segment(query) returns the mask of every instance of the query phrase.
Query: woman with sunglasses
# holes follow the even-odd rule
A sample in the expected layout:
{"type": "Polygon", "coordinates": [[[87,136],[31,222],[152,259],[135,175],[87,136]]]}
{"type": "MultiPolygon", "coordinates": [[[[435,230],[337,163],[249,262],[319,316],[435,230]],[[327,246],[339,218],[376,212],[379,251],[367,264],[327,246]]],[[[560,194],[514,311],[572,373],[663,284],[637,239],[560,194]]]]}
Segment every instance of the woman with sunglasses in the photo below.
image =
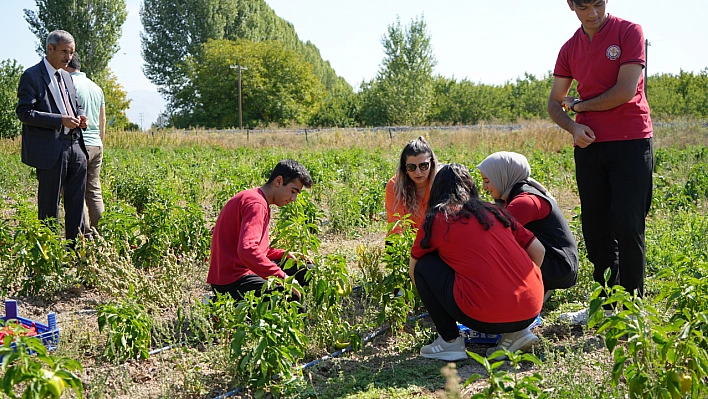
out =
{"type": "Polygon", "coordinates": [[[504,206],[513,217],[539,239],[545,248],[547,254],[541,267],[545,291],[544,302],[549,298],[553,290],[573,287],[576,283],[578,274],[578,247],[567,221],[555,200],[542,184],[530,177],[530,166],[525,156],[514,152],[498,152],[490,155],[477,166],[481,174],[484,188],[500,206],[504,206]]]}
{"type": "Polygon", "coordinates": [[[540,269],[536,265],[542,263],[545,251],[541,243],[502,209],[481,199],[476,186],[466,167],[458,164],[450,164],[442,167],[438,172],[431,189],[429,204],[424,223],[418,231],[411,253],[409,271],[420,297],[435,325],[439,336],[433,343],[423,346],[420,353],[422,357],[451,361],[467,359],[464,339],[460,336],[457,322],[482,333],[503,334],[497,347],[488,349],[487,356],[502,348],[514,352],[538,341],[538,337],[529,331],[529,327],[541,310],[543,298],[543,287],[540,269]]]}
{"type": "MultiPolygon", "coordinates": [[[[431,186],[436,174],[438,162],[432,149],[426,140],[421,136],[406,145],[401,153],[399,165],[395,174],[389,181],[386,186],[385,205],[388,223],[397,222],[406,215],[410,214],[410,219],[413,223],[411,227],[420,228],[424,218],[431,186]]],[[[402,229],[401,224],[396,224],[387,234],[401,233],[402,229]]]]}

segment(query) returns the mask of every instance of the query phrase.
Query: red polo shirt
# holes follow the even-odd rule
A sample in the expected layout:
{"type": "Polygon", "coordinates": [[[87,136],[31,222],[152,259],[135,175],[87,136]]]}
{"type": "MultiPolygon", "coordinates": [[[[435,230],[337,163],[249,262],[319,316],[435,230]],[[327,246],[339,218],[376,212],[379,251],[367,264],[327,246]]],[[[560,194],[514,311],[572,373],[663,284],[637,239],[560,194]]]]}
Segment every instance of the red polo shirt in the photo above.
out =
{"type": "Polygon", "coordinates": [[[270,248],[269,234],[268,229],[271,215],[270,208],[264,195],[260,188],[255,188],[238,193],[228,201],[218,216],[212,238],[210,265],[207,280],[207,284],[227,285],[235,282],[246,274],[256,274],[265,279],[271,276],[285,278],[286,274],[272,261],[280,261],[285,251],[281,249],[270,248]]]}
{"type": "MultiPolygon", "coordinates": [[[[626,64],[639,64],[645,67],[645,43],[641,26],[608,14],[606,22],[594,36],[591,43],[581,26],[570,39],[561,48],[554,70],[554,77],[574,79],[578,81],[578,91],[581,99],[590,99],[596,97],[612,88],[616,84],[620,67],[626,64]]],[[[584,112],[576,114],[576,121],[591,128],[596,136],[596,142],[619,141],[652,138],[652,125],[649,108],[644,91],[644,78],[641,74],[635,95],[629,102],[609,110],[594,112],[584,112]]]]}
{"type": "Polygon", "coordinates": [[[488,231],[473,217],[448,223],[443,215],[437,214],[432,226],[431,249],[422,249],[419,244],[425,234],[423,229],[419,229],[411,254],[412,258],[419,259],[424,255],[437,250],[441,259],[455,271],[454,294],[456,303],[465,314],[476,320],[489,323],[506,323],[530,319],[539,314],[542,306],[544,292],[540,268],[532,262],[525,250],[536,237],[514,220],[516,231],[506,228],[489,213],[494,222],[488,231]]]}

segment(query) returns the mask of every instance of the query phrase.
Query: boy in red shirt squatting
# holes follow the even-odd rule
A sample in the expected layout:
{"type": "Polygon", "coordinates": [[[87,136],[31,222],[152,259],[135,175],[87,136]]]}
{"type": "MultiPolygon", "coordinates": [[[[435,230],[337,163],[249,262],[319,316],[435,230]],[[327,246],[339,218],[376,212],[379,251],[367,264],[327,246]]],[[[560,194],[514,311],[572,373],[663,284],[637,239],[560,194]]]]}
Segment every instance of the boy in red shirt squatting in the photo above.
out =
{"type": "Polygon", "coordinates": [[[410,260],[410,276],[416,286],[421,299],[437,329],[439,336],[433,343],[422,347],[420,353],[422,357],[451,361],[467,359],[464,339],[460,336],[456,321],[479,332],[502,335],[499,346],[488,350],[488,356],[497,350],[504,349],[514,352],[537,342],[539,338],[527,330],[541,310],[544,295],[541,271],[537,265],[542,264],[545,252],[543,245],[533,235],[499,207],[482,201],[467,168],[456,163],[441,167],[433,183],[424,223],[417,233],[410,260]]]}
{"type": "MultiPolygon", "coordinates": [[[[560,50],[554,70],[554,80],[548,102],[548,113],[557,125],[573,134],[575,149],[576,177],[581,204],[583,234],[589,259],[594,265],[593,279],[602,285],[620,285],[628,291],[641,296],[644,290],[645,264],[645,220],[650,207],[652,194],[652,172],[654,164],[650,112],[644,91],[645,42],[641,26],[606,13],[607,0],[565,0],[581,22],[581,26],[560,50]],[[573,80],[577,80],[580,98],[566,96],[573,80]],[[569,109],[575,112],[575,122],[566,114],[569,109]],[[611,272],[609,280],[605,282],[604,273],[609,268],[611,272]]],[[[587,321],[587,311],[563,316],[574,324],[587,321]]]]}
{"type": "MultiPolygon", "coordinates": [[[[281,268],[286,250],[271,248],[268,229],[271,216],[270,205],[281,207],[295,201],[303,187],[311,188],[313,182],[308,172],[303,165],[293,160],[283,160],[278,163],[272,172],[267,183],[260,187],[242,191],[237,194],[228,201],[218,216],[212,238],[210,264],[207,281],[216,292],[223,294],[229,293],[235,300],[241,300],[246,292],[256,290],[259,294],[268,277],[275,276],[283,279],[288,275],[293,275],[301,285],[305,285],[304,277],[306,269],[292,267],[283,272],[281,268]]],[[[307,257],[295,252],[287,252],[286,258],[308,261],[307,257]]],[[[300,298],[300,292],[292,291],[295,297],[300,298]]]]}

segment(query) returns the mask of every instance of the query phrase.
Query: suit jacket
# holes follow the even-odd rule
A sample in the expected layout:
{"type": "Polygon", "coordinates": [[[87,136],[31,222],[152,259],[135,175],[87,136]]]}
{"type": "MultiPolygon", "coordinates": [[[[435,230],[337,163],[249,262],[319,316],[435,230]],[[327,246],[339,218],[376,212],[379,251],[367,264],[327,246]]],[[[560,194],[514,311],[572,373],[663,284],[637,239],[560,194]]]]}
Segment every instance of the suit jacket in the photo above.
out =
{"type": "MultiPolygon", "coordinates": [[[[43,61],[27,69],[21,76],[18,88],[18,103],[15,111],[22,124],[22,147],[21,158],[22,162],[30,166],[41,169],[48,169],[53,167],[59,158],[63,143],[61,138],[63,134],[62,116],[60,111],[59,102],[63,101],[61,95],[54,86],[43,61]]],[[[85,115],[70,74],[63,70],[59,70],[63,81],[69,94],[70,103],[76,116],[85,115]]],[[[79,144],[88,159],[88,154],[82,137],[80,137],[79,144]]],[[[80,133],[82,129],[75,129],[80,133]]]]}

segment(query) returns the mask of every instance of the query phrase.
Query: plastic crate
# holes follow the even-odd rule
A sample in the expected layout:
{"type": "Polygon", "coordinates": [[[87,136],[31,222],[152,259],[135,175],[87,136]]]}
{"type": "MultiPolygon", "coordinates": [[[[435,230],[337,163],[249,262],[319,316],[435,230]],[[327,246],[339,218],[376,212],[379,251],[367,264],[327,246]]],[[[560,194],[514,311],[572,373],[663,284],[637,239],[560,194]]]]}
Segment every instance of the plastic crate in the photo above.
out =
{"type": "Polygon", "coordinates": [[[35,337],[41,340],[45,347],[50,351],[56,349],[59,339],[59,330],[57,326],[55,313],[49,313],[47,317],[47,324],[43,323],[19,316],[17,310],[17,302],[14,300],[5,300],[5,314],[2,318],[4,322],[13,319],[17,319],[20,323],[31,326],[33,322],[37,330],[37,334],[35,337]]]}
{"type": "MultiPolygon", "coordinates": [[[[465,340],[465,343],[486,344],[490,344],[494,345],[498,342],[501,337],[501,334],[491,334],[481,333],[471,329],[459,323],[457,323],[460,334],[465,340]]],[[[542,324],[542,320],[539,314],[534,321],[528,328],[534,328],[542,324]]]]}

